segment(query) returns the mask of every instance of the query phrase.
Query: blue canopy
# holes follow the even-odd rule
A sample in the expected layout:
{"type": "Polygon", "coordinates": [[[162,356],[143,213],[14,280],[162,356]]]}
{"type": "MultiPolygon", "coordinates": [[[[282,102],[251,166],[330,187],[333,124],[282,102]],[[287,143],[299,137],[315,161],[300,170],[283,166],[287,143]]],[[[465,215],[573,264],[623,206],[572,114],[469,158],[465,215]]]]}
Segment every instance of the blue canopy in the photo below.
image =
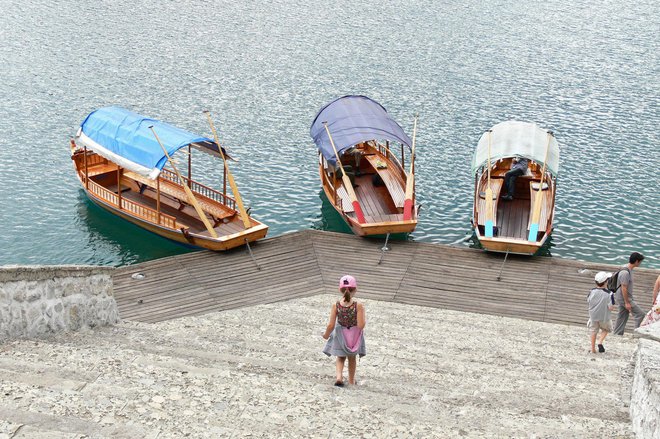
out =
{"type": "Polygon", "coordinates": [[[359,143],[371,140],[388,140],[398,142],[410,147],[411,141],[397,122],[390,118],[385,108],[373,100],[365,96],[349,95],[337,99],[322,107],[313,121],[310,131],[311,136],[326,160],[333,164],[336,164],[336,157],[322,122],[326,122],[339,155],[347,149],[359,143]]]}
{"type": "Polygon", "coordinates": [[[153,179],[158,177],[167,160],[163,151],[150,128],[151,125],[170,156],[183,147],[195,142],[213,142],[208,138],[199,136],[154,119],[148,118],[119,107],[105,107],[90,113],[82,123],[77,138],[88,148],[111,161],[127,169],[153,179]]]}

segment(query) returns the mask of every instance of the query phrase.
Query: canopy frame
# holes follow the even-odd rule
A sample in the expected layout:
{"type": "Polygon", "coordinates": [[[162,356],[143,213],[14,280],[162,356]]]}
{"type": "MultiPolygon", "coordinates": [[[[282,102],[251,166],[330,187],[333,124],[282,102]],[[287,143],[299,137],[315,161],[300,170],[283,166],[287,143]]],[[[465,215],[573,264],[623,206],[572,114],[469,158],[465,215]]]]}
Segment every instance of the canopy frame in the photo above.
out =
{"type": "Polygon", "coordinates": [[[348,95],[336,99],[322,107],[314,118],[310,128],[310,134],[320,152],[329,163],[336,166],[336,156],[324,126],[326,122],[335,144],[338,156],[348,149],[361,143],[373,140],[378,141],[394,141],[411,148],[411,140],[398,123],[391,118],[384,107],[377,102],[363,95],[348,95]]]}
{"type": "MultiPolygon", "coordinates": [[[[517,121],[506,121],[494,125],[491,129],[491,151],[490,158],[491,162],[510,157],[523,157],[542,165],[546,165],[546,169],[555,177],[558,176],[560,147],[553,135],[548,146],[548,131],[533,123],[517,121]],[[548,152],[546,161],[546,148],[548,152]]],[[[479,170],[488,163],[488,130],[481,137],[475,150],[472,161],[472,173],[476,175],[479,170]]]]}

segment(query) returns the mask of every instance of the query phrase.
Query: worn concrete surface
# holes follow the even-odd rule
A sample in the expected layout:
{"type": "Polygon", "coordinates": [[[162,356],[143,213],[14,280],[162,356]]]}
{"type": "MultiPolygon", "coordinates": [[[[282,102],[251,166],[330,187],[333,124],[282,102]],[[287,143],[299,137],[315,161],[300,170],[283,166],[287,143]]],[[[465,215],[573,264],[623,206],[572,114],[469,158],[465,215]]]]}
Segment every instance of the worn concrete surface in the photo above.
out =
{"type": "Polygon", "coordinates": [[[58,335],[38,341],[13,341],[0,345],[0,437],[78,438],[82,437],[153,438],[204,437],[317,437],[321,438],[386,437],[493,437],[612,438],[633,436],[628,411],[620,397],[622,368],[628,367],[637,342],[630,336],[608,338],[604,354],[588,354],[588,333],[583,328],[366,300],[368,324],[366,334],[368,355],[358,364],[358,385],[341,389],[333,386],[334,361],[321,353],[324,342],[321,338],[334,296],[319,296],[174,320],[152,325],[126,322],[115,326],[58,335]]]}

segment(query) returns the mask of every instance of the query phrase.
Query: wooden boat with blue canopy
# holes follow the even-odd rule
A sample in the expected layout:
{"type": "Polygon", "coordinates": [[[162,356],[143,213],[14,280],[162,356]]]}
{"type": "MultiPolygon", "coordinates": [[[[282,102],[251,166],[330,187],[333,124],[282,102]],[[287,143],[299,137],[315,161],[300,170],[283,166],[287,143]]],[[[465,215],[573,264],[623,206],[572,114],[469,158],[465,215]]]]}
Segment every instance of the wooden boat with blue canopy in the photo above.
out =
{"type": "Polygon", "coordinates": [[[356,235],[362,236],[412,232],[417,224],[419,206],[416,202],[414,187],[414,143],[417,119],[415,118],[412,141],[397,122],[390,117],[384,107],[366,96],[349,95],[334,100],[320,109],[311,126],[310,134],[319,151],[319,173],[325,195],[356,235]],[[409,173],[405,172],[405,148],[410,151],[409,173]],[[395,145],[401,148],[400,160],[392,151],[395,145]]]}
{"type": "Polygon", "coordinates": [[[472,171],[475,180],[472,224],[480,244],[486,251],[533,255],[543,246],[552,232],[559,159],[559,146],[552,132],[541,128],[535,124],[517,121],[507,121],[495,125],[481,136],[472,159],[472,171]],[[516,172],[508,174],[513,168],[521,168],[516,172]],[[516,173],[521,175],[512,178],[516,173]]]}
{"type": "Polygon", "coordinates": [[[212,250],[226,250],[255,241],[266,236],[268,227],[249,216],[228,167],[226,150],[220,146],[210,115],[207,114],[215,140],[192,133],[118,107],[106,107],[94,111],[86,117],[71,144],[71,156],[77,176],[89,198],[96,204],[114,214],[163,237],[189,245],[212,250]],[[223,190],[219,191],[192,179],[192,148],[223,159],[223,190]],[[185,148],[187,153],[187,176],[182,175],[172,158],[173,153],[185,148]],[[233,197],[227,195],[227,180],[231,186],[233,197]]]}

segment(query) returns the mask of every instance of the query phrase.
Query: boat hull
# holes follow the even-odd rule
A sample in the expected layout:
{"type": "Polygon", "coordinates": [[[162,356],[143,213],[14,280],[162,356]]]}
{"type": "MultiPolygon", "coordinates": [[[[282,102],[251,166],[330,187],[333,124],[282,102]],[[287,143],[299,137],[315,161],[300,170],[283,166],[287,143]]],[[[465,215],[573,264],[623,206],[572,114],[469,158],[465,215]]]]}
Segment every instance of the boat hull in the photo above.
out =
{"type": "Polygon", "coordinates": [[[250,243],[263,238],[267,235],[268,227],[262,224],[251,228],[247,233],[243,233],[225,236],[218,239],[209,238],[195,234],[185,234],[180,230],[176,230],[154,224],[132,215],[108,203],[104,200],[85,190],[86,195],[94,204],[115,215],[148,231],[165,238],[177,242],[190,246],[216,251],[225,251],[245,244],[246,241],[250,243]]]}
{"type": "Polygon", "coordinates": [[[541,241],[534,242],[501,238],[489,238],[482,236],[477,236],[481,246],[487,251],[494,252],[534,256],[544,244],[549,236],[549,234],[546,234],[541,241]]]}
{"type": "Polygon", "coordinates": [[[504,190],[504,177],[511,165],[511,158],[503,158],[492,167],[490,187],[493,196],[492,205],[493,236],[487,236],[488,204],[486,197],[488,185],[487,172],[481,171],[476,175],[473,205],[472,225],[479,243],[486,251],[527,255],[535,255],[546,242],[551,234],[553,227],[556,180],[549,173],[545,174],[543,187],[539,192],[542,168],[538,163],[531,162],[529,173],[516,179],[515,200],[504,200],[501,195],[504,190]],[[529,240],[537,199],[539,203],[539,229],[534,240],[529,240]]]}
{"type": "Polygon", "coordinates": [[[381,154],[377,149],[370,146],[363,150],[368,158],[363,160],[368,163],[362,167],[371,166],[371,163],[381,162],[386,163],[388,172],[392,171],[390,175],[384,175],[384,170],[377,170],[371,167],[370,172],[362,173],[360,178],[361,194],[357,196],[367,221],[360,223],[354,213],[347,212],[343,209],[344,205],[352,207],[352,203],[347,197],[347,191],[343,192],[344,196],[342,201],[338,191],[344,186],[340,179],[336,183],[340,185],[335,187],[335,182],[329,177],[324,168],[321,156],[319,166],[319,175],[324,192],[333,207],[347,224],[355,235],[364,236],[395,234],[405,234],[413,232],[417,225],[419,206],[413,203],[411,220],[403,220],[405,181],[405,174],[398,163],[381,154]],[[387,181],[380,189],[373,187],[371,179],[376,173],[387,181]],[[394,192],[398,193],[397,202],[394,196],[389,195],[394,192]]]}
{"type": "MultiPolygon", "coordinates": [[[[338,206],[333,204],[333,207],[336,211],[348,225],[353,233],[358,236],[365,236],[382,235],[400,233],[405,234],[413,232],[417,225],[417,220],[397,221],[366,223],[361,224],[355,219],[349,216],[338,206]]],[[[323,189],[328,200],[332,200],[332,194],[328,188],[324,184],[323,189]]]]}
{"type": "MultiPolygon", "coordinates": [[[[192,215],[196,214],[193,209],[180,201],[186,196],[181,194],[180,199],[170,197],[170,204],[154,200],[143,194],[146,187],[145,181],[135,176],[136,180],[130,178],[129,173],[125,173],[119,178],[112,164],[103,159],[95,158],[83,152],[72,150],[72,157],[77,177],[88,198],[98,206],[120,218],[167,239],[190,246],[216,251],[228,250],[265,237],[269,228],[254,219],[247,217],[251,226],[245,228],[237,211],[212,199],[207,195],[197,193],[198,202],[203,203],[206,209],[224,217],[216,216],[217,222],[211,227],[218,237],[212,237],[210,231],[201,226],[192,227],[188,224],[191,220],[200,224],[192,215]],[[94,180],[101,176],[106,176],[115,189],[111,190],[94,180]],[[89,177],[86,184],[85,175],[93,175],[89,177]],[[149,200],[153,205],[143,203],[149,200]],[[94,174],[94,169],[100,173],[94,174]],[[166,212],[158,209],[166,209],[166,212]],[[115,184],[120,181],[120,185],[115,184]]],[[[171,180],[161,180],[159,176],[158,187],[164,190],[169,187],[171,193],[185,193],[180,185],[176,186],[171,180]]],[[[210,196],[220,197],[221,193],[211,194],[211,189],[204,188],[210,196]]],[[[194,187],[203,187],[190,179],[190,184],[194,187]]]]}

